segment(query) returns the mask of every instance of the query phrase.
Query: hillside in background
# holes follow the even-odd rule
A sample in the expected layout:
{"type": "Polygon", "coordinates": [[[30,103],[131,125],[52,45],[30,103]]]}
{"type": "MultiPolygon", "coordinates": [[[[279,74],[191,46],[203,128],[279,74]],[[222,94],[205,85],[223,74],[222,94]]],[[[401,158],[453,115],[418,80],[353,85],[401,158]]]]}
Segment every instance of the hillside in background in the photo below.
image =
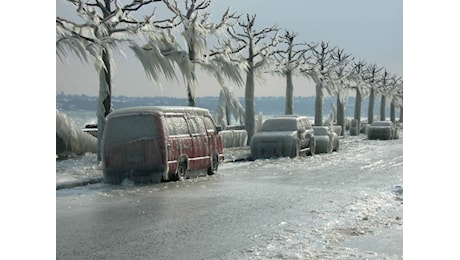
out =
{"type": "MultiPolygon", "coordinates": [[[[183,106],[188,104],[185,98],[161,97],[136,97],[116,96],[112,98],[112,104],[114,110],[127,107],[138,106],[183,106]]],[[[64,112],[71,111],[94,111],[95,114],[97,110],[97,101],[98,97],[82,95],[72,95],[60,94],[56,96],[56,108],[64,112]]],[[[284,114],[285,97],[256,97],[255,100],[256,105],[255,110],[257,115],[260,111],[265,115],[275,115],[284,114]]],[[[294,97],[294,113],[313,117],[314,113],[315,97],[312,96],[308,97],[294,97]]],[[[205,108],[214,114],[218,106],[219,97],[196,97],[196,106],[205,108]]],[[[346,106],[346,117],[354,117],[354,111],[355,97],[349,97],[346,106]]],[[[331,104],[336,104],[336,97],[326,97],[324,100],[324,116],[328,116],[331,104]]],[[[367,117],[368,99],[363,99],[362,110],[362,117],[367,117]]],[[[380,109],[380,99],[376,98],[374,113],[378,116],[380,109]]],[[[388,101],[386,115],[390,116],[390,109],[388,101]]],[[[244,98],[240,98],[240,103],[244,106],[244,98]]],[[[396,117],[399,118],[399,112],[397,109],[396,117]]]]}

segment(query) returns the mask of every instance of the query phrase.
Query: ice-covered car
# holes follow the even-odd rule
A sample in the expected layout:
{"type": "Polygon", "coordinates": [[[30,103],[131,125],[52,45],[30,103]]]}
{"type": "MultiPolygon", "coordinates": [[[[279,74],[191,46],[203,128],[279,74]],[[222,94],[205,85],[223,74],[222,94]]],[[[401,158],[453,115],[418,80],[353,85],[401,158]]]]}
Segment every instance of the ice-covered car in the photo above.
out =
{"type": "Polygon", "coordinates": [[[372,140],[378,139],[382,140],[397,139],[399,138],[399,130],[397,126],[391,121],[374,121],[368,128],[368,139],[374,139],[372,140]]]}
{"type": "Polygon", "coordinates": [[[187,179],[195,176],[216,174],[219,163],[224,160],[222,138],[218,133],[220,129],[216,125],[209,111],[203,108],[191,107],[145,106],[147,107],[135,107],[120,109],[113,112],[108,116],[102,142],[102,161],[104,181],[111,184],[120,184],[126,177],[136,182],[154,182],[187,179]]]}
{"type": "Polygon", "coordinates": [[[311,155],[315,153],[315,146],[314,132],[311,124],[307,118],[303,116],[279,116],[267,119],[266,119],[262,125],[260,130],[254,134],[250,141],[251,159],[284,157],[288,156],[292,158],[302,154],[311,155]]]}
{"type": "Polygon", "coordinates": [[[316,141],[316,146],[315,153],[330,153],[334,151],[339,151],[339,138],[337,134],[331,127],[325,126],[313,126],[314,133],[314,137],[316,141]]]}

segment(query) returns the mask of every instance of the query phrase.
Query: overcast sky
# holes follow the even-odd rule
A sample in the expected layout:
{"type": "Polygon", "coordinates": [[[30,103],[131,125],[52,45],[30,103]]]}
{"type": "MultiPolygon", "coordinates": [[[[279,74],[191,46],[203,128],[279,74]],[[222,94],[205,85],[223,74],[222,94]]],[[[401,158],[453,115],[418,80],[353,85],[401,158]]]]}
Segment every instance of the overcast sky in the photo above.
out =
{"type": "MultiPolygon", "coordinates": [[[[392,73],[403,76],[403,0],[372,1],[366,0],[292,0],[278,1],[256,0],[217,0],[212,2],[209,12],[213,15],[213,21],[217,20],[229,5],[234,12],[245,14],[257,14],[256,25],[258,29],[269,27],[276,24],[281,28],[296,32],[298,42],[317,42],[326,41],[332,46],[336,46],[343,49],[356,58],[385,68],[392,73]]],[[[115,56],[116,67],[113,77],[113,95],[138,96],[167,96],[186,97],[185,88],[182,81],[176,82],[162,82],[162,88],[156,83],[149,81],[139,61],[135,58],[130,50],[126,49],[127,58],[120,55],[115,56]]],[[[98,95],[98,76],[92,63],[82,63],[77,57],[68,56],[66,62],[61,62],[56,56],[56,93],[98,95]]],[[[256,96],[285,96],[285,79],[278,76],[268,76],[265,85],[260,84],[256,86],[256,96]]],[[[196,96],[217,96],[219,92],[219,83],[205,73],[199,73],[196,96]]],[[[309,80],[303,77],[297,77],[294,82],[294,96],[309,96],[314,95],[314,86],[309,80]]],[[[75,10],[63,0],[56,0],[56,15],[66,17],[75,10]]],[[[238,96],[244,96],[244,87],[239,87],[229,84],[238,96]]]]}

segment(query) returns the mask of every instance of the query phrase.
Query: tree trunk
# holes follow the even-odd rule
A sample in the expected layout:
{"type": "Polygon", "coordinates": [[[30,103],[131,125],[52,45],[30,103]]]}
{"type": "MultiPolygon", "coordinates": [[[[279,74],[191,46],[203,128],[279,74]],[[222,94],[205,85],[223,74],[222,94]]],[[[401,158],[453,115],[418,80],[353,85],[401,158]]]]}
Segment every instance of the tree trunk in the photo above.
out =
{"type": "Polygon", "coordinates": [[[394,100],[395,99],[392,99],[390,105],[390,120],[394,123],[396,123],[395,114],[396,106],[394,100]]]}
{"type": "Polygon", "coordinates": [[[255,132],[255,103],[254,94],[255,90],[254,73],[254,68],[250,67],[248,70],[247,74],[245,92],[245,128],[247,132],[248,136],[248,143],[249,145],[251,139],[255,132]]]}
{"type": "Polygon", "coordinates": [[[403,123],[403,106],[402,105],[398,106],[400,107],[400,117],[399,122],[402,123],[403,123]]]}
{"type": "Polygon", "coordinates": [[[375,96],[373,88],[371,88],[370,91],[369,99],[368,110],[368,124],[372,124],[374,115],[374,108],[375,96]]]}
{"type": "Polygon", "coordinates": [[[187,86],[187,94],[188,102],[188,106],[195,107],[196,105],[194,96],[192,92],[192,90],[190,84],[192,83],[188,83],[187,86]]]}
{"type": "Polygon", "coordinates": [[[286,75],[286,94],[285,113],[286,115],[290,115],[294,114],[293,94],[293,89],[292,74],[289,70],[286,75]]]}
{"type": "Polygon", "coordinates": [[[194,85],[196,82],[196,78],[195,69],[196,67],[194,62],[192,62],[196,60],[195,46],[195,42],[191,41],[187,43],[189,44],[188,49],[189,60],[193,63],[192,64],[191,78],[189,82],[187,82],[187,92],[188,106],[194,107],[196,106],[195,97],[194,85]]]}
{"type": "MultiPolygon", "coordinates": [[[[226,118],[227,126],[230,125],[231,125],[231,116],[232,118],[231,109],[228,107],[230,106],[229,102],[227,101],[225,105],[225,114],[226,118]]],[[[228,100],[228,98],[226,99],[228,100]]]]}
{"type": "Polygon", "coordinates": [[[362,100],[362,96],[361,92],[357,87],[356,92],[355,105],[354,118],[356,121],[357,135],[359,135],[361,126],[361,114],[362,100]]]}
{"type": "Polygon", "coordinates": [[[381,97],[380,108],[380,119],[381,121],[385,121],[386,119],[386,97],[383,93],[381,97]]]}
{"type": "Polygon", "coordinates": [[[345,135],[345,103],[341,101],[342,99],[338,93],[337,100],[337,125],[341,126],[342,128],[340,135],[343,136],[345,135]]]}
{"type": "Polygon", "coordinates": [[[98,139],[97,160],[100,161],[102,160],[102,138],[105,126],[105,122],[106,118],[111,111],[111,75],[110,56],[107,50],[102,49],[102,58],[105,68],[101,68],[99,75],[99,91],[98,110],[97,114],[98,122],[98,139]]]}
{"type": "Polygon", "coordinates": [[[187,81],[187,92],[188,106],[195,107],[196,105],[194,93],[194,85],[196,82],[195,69],[195,65],[193,64],[192,66],[191,79],[188,83],[187,81]]]}
{"type": "Polygon", "coordinates": [[[354,119],[361,121],[361,113],[362,99],[362,95],[359,89],[356,89],[355,107],[354,115],[354,119]]]}
{"type": "Polygon", "coordinates": [[[322,82],[316,84],[316,89],[315,108],[315,123],[313,123],[317,126],[322,126],[323,124],[323,93],[322,82]]]}

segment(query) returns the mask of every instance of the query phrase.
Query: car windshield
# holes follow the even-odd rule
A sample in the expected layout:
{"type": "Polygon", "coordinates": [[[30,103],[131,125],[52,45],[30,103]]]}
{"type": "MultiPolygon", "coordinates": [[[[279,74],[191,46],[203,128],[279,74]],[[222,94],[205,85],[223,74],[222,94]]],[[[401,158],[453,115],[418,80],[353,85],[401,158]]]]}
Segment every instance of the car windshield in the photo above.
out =
{"type": "Polygon", "coordinates": [[[328,135],[328,128],[326,127],[315,127],[313,128],[314,130],[314,134],[317,135],[328,135]]]}
{"type": "Polygon", "coordinates": [[[261,128],[261,131],[297,131],[297,123],[296,119],[288,118],[280,118],[278,119],[267,119],[263,124],[261,128]]]}
{"type": "Polygon", "coordinates": [[[393,125],[391,123],[391,121],[378,121],[374,122],[370,125],[375,126],[389,126],[393,125]]]}

